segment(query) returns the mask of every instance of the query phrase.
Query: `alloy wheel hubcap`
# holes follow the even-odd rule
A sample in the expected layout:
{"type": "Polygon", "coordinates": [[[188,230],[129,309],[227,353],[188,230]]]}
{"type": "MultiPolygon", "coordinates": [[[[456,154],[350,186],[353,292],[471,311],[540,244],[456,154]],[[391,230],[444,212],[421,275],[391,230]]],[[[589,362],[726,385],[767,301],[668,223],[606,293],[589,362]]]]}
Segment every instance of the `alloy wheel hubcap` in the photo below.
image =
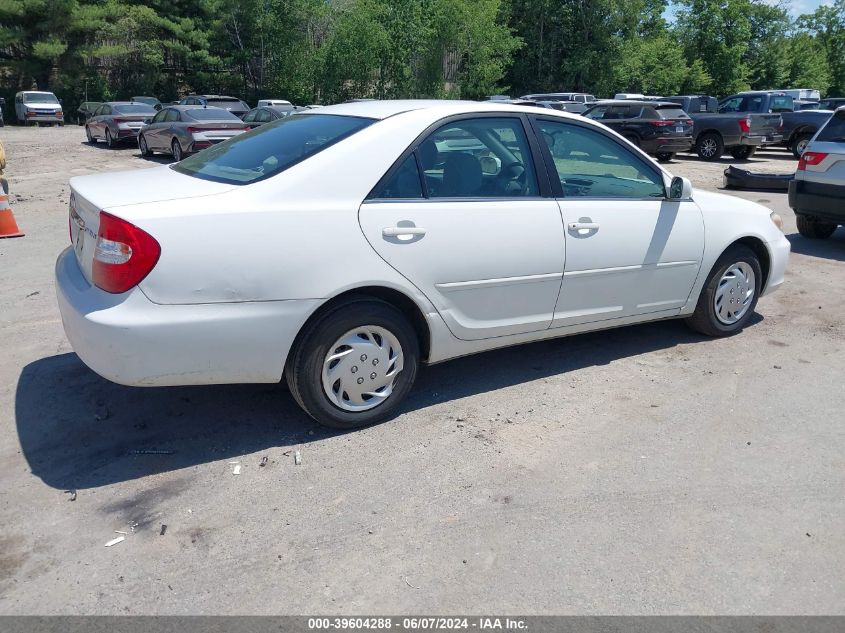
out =
{"type": "Polygon", "coordinates": [[[803,140],[798,143],[796,148],[799,155],[803,154],[809,142],[809,140],[803,140]]]}
{"type": "Polygon", "coordinates": [[[715,154],[716,147],[716,143],[711,139],[705,139],[702,143],[702,154],[709,157],[715,154]]]}
{"type": "Polygon", "coordinates": [[[403,352],[398,339],[388,330],[379,326],[365,325],[347,331],[331,345],[324,359],[322,371],[322,383],[325,394],[334,405],[345,411],[360,412],[372,409],[384,402],[392,394],[396,379],[403,368],[403,352]]]}
{"type": "Polygon", "coordinates": [[[728,267],[720,280],[715,294],[714,303],[715,313],[718,320],[725,325],[732,325],[739,321],[748,312],[755,295],[755,274],[750,265],[745,262],[738,262],[728,267]]]}

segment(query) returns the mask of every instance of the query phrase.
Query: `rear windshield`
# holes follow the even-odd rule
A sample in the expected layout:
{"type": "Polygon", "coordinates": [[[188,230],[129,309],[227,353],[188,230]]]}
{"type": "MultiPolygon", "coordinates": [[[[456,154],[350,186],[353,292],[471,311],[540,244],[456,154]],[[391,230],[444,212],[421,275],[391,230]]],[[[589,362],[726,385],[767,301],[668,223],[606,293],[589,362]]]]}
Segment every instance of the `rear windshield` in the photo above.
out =
{"type": "Polygon", "coordinates": [[[142,97],[132,97],[132,100],[138,102],[152,106],[154,106],[159,103],[160,103],[158,99],[153,97],[146,97],[140,96],[142,97]]]}
{"type": "Polygon", "coordinates": [[[214,105],[216,107],[234,109],[244,109],[244,105],[240,100],[226,99],[210,98],[206,98],[206,102],[210,105],[214,105]]]}
{"type": "Polygon", "coordinates": [[[827,142],[845,142],[845,115],[840,114],[838,115],[834,115],[818,134],[815,140],[827,142]]]}
{"type": "Polygon", "coordinates": [[[181,173],[204,179],[231,184],[247,184],[268,178],[317,153],[373,123],[374,119],[333,115],[316,115],[294,114],[273,123],[264,125],[249,133],[240,135],[194,155],[171,167],[181,173]]]}
{"type": "Polygon", "coordinates": [[[782,96],[773,96],[771,100],[770,111],[774,113],[781,112],[790,112],[794,110],[794,101],[792,97],[788,95],[782,96]]]}
{"type": "Polygon", "coordinates": [[[686,119],[690,117],[686,113],[681,107],[664,107],[658,106],[656,110],[661,119],[686,119]]]}
{"type": "Polygon", "coordinates": [[[57,98],[52,94],[24,94],[23,99],[23,103],[58,103],[57,98]]]}
{"type": "Polygon", "coordinates": [[[227,111],[216,107],[211,108],[195,108],[184,111],[186,115],[195,120],[202,121],[207,121],[211,120],[218,121],[241,121],[238,117],[227,111]]]}
{"type": "Polygon", "coordinates": [[[114,111],[121,114],[150,114],[154,115],[156,112],[154,108],[144,104],[133,104],[129,105],[118,105],[113,107],[114,111]]]}

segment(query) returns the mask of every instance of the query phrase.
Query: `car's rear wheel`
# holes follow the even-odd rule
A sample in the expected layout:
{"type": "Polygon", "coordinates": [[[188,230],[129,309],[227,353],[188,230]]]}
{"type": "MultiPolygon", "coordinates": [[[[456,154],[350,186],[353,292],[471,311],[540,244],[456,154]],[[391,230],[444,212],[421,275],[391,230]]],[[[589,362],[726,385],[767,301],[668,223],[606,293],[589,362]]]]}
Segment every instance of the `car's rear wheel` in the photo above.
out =
{"type": "Polygon", "coordinates": [[[733,158],[737,160],[746,160],[751,158],[755,154],[756,150],[756,146],[739,146],[731,149],[730,152],[733,158]]]}
{"type": "Polygon", "coordinates": [[[722,337],[736,333],[746,325],[754,312],[762,285],[763,279],[759,258],[749,247],[739,244],[729,248],[717,261],[710,273],[700,295],[695,311],[686,321],[690,328],[707,336],[722,337]]]}
{"type": "Polygon", "coordinates": [[[171,144],[171,152],[175,161],[176,162],[180,162],[183,157],[183,152],[180,144],[178,140],[174,138],[171,144]]]}
{"type": "Polygon", "coordinates": [[[143,134],[141,134],[138,141],[139,145],[139,149],[142,156],[146,157],[154,155],[153,153],[149,148],[146,139],[143,134]]]}
{"type": "Polygon", "coordinates": [[[712,161],[720,159],[724,151],[724,144],[721,136],[714,132],[709,132],[700,136],[696,143],[695,150],[701,160],[712,161]]]}
{"type": "Polygon", "coordinates": [[[671,161],[674,157],[676,153],[670,152],[658,152],[656,155],[657,160],[660,162],[667,162],[671,161]]]}
{"type": "Polygon", "coordinates": [[[319,423],[331,427],[345,429],[361,427],[380,422],[394,415],[415,379],[419,361],[419,342],[415,331],[404,315],[391,305],[378,300],[362,297],[339,304],[307,325],[289,356],[285,374],[290,391],[300,406],[319,423]]]}
{"type": "Polygon", "coordinates": [[[812,239],[827,239],[834,233],[837,228],[838,224],[822,221],[812,216],[796,213],[796,222],[799,233],[803,236],[812,239]]]}
{"type": "Polygon", "coordinates": [[[109,129],[110,128],[106,128],[105,136],[105,140],[107,145],[110,149],[114,149],[116,145],[116,143],[113,138],[109,129]]]}
{"type": "Polygon", "coordinates": [[[790,144],[790,149],[796,159],[800,159],[800,158],[813,136],[812,134],[802,134],[795,137],[790,144]]]}
{"type": "Polygon", "coordinates": [[[93,136],[89,127],[89,126],[85,125],[85,130],[87,141],[90,144],[96,144],[96,140],[93,136]]]}

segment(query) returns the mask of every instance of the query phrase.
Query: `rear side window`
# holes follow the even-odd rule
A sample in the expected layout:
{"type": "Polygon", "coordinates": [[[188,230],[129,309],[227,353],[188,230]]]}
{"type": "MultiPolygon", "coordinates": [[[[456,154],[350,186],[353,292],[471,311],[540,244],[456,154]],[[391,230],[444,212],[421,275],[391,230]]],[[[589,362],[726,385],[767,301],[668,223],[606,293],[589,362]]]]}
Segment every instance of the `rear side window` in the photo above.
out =
{"type": "Polygon", "coordinates": [[[259,127],[248,134],[239,135],[192,156],[172,166],[175,171],[207,180],[238,185],[251,183],[268,178],[315,154],[372,124],[375,120],[367,118],[319,114],[290,115],[276,122],[259,127]]]}
{"type": "Polygon", "coordinates": [[[826,142],[845,142],[845,113],[834,115],[818,134],[815,140],[826,142]]]}
{"type": "Polygon", "coordinates": [[[416,156],[412,152],[388,179],[374,191],[370,197],[376,199],[420,199],[424,197],[416,156]]]}

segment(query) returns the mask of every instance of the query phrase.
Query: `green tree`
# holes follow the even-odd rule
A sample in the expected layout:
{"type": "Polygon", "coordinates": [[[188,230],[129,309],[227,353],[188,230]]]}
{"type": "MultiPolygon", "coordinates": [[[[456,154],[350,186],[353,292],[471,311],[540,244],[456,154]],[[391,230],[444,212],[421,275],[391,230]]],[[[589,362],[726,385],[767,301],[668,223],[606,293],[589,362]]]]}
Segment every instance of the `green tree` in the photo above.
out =
{"type": "Polygon", "coordinates": [[[814,37],[825,53],[830,73],[830,94],[837,95],[845,95],[845,0],[835,0],[831,6],[820,6],[814,13],[800,16],[798,24],[800,28],[814,37]]]}
{"type": "Polygon", "coordinates": [[[798,32],[790,39],[786,48],[786,54],[788,79],[786,83],[791,87],[810,87],[818,89],[825,95],[831,83],[831,73],[823,45],[810,35],[803,32],[798,32]]]}

